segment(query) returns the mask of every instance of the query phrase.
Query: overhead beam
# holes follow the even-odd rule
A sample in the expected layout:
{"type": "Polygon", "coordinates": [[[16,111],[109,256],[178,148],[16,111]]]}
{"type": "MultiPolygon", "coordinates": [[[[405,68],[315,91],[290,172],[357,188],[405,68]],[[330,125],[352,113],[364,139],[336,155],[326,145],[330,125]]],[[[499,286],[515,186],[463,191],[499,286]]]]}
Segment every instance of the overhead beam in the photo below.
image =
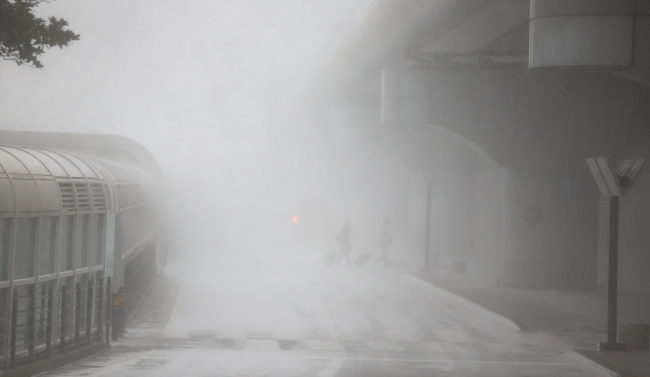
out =
{"type": "Polygon", "coordinates": [[[499,0],[484,8],[478,13],[440,37],[432,40],[418,49],[421,53],[438,54],[472,54],[479,50],[490,42],[512,29],[529,21],[529,0],[499,0]]]}
{"type": "Polygon", "coordinates": [[[375,72],[383,69],[390,58],[400,54],[408,44],[438,17],[442,17],[447,11],[457,5],[457,0],[379,0],[375,4],[343,42],[339,46],[334,54],[324,65],[322,70],[316,79],[316,86],[320,88],[321,94],[328,96],[345,88],[369,72],[375,72]]]}

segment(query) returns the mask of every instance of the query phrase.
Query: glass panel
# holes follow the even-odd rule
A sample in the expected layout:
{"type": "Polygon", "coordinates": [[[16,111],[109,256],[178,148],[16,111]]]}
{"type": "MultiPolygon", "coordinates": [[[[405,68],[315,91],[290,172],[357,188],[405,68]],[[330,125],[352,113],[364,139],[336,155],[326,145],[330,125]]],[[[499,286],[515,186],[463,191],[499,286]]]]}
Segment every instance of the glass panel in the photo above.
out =
{"type": "MultiPolygon", "coordinates": [[[[80,291],[79,292],[81,295],[80,300],[81,304],[78,309],[79,309],[79,317],[75,317],[75,323],[79,322],[80,329],[86,329],[86,313],[87,285],[88,275],[90,275],[86,273],[82,273],[77,276],[77,284],[79,284],[80,291]]],[[[76,283],[74,287],[75,291],[75,296],[77,292],[76,290],[77,286],[76,283]]],[[[75,306],[75,310],[77,310],[75,306]]]]}
{"type": "MultiPolygon", "coordinates": [[[[5,318],[4,316],[6,312],[4,309],[8,302],[7,303],[9,288],[4,288],[0,290],[0,307],[2,307],[2,311],[0,313],[0,350],[4,350],[5,344],[4,345],[5,335],[4,331],[5,327],[5,318]]],[[[5,221],[8,222],[10,221],[5,221]]]]}
{"type": "Polygon", "coordinates": [[[60,271],[67,271],[72,269],[73,242],[74,216],[63,216],[61,226],[61,241],[60,264],[60,271]]]}
{"type": "Polygon", "coordinates": [[[47,339],[49,309],[53,303],[50,300],[49,293],[54,285],[55,281],[47,281],[49,282],[40,283],[37,290],[34,304],[35,308],[35,315],[34,330],[36,338],[36,353],[41,354],[45,351],[44,347],[38,347],[41,346],[45,346],[47,339]]]}
{"type": "MultiPolygon", "coordinates": [[[[17,309],[15,318],[16,334],[15,348],[17,355],[25,354],[21,351],[27,350],[29,345],[28,340],[28,324],[30,311],[29,310],[30,301],[29,297],[34,285],[22,285],[14,288],[13,294],[17,296],[17,309]]],[[[20,220],[18,225],[20,226],[20,220]]]]}
{"type": "Polygon", "coordinates": [[[115,235],[114,242],[115,243],[114,250],[115,255],[123,256],[125,249],[126,239],[126,235],[124,223],[124,211],[116,215],[115,231],[115,235]]]}
{"type": "MultiPolygon", "coordinates": [[[[58,339],[60,336],[63,325],[65,328],[66,337],[72,337],[74,333],[74,324],[73,311],[75,302],[74,298],[75,292],[75,287],[73,283],[73,277],[68,277],[61,280],[59,289],[60,295],[60,300],[58,317],[60,326],[58,330],[58,339]],[[61,323],[63,317],[65,317],[65,323],[61,323]],[[65,301],[63,298],[65,294],[65,301]]],[[[67,344],[70,344],[71,338],[70,340],[66,340],[67,344]]]]}
{"type": "Polygon", "coordinates": [[[40,250],[39,255],[39,275],[49,274],[54,272],[54,253],[55,239],[56,221],[59,217],[44,217],[41,219],[40,238],[39,246],[40,250]]]}
{"type": "Polygon", "coordinates": [[[104,241],[105,221],[105,215],[101,214],[95,216],[97,217],[93,223],[95,229],[94,234],[94,245],[92,251],[94,255],[94,261],[93,265],[100,265],[102,262],[102,254],[104,241]]]}
{"type": "Polygon", "coordinates": [[[89,251],[90,265],[93,266],[97,265],[96,260],[97,254],[96,256],[95,247],[97,235],[96,228],[97,219],[98,215],[94,213],[91,217],[91,225],[90,229],[91,231],[89,235],[90,239],[89,240],[89,251]]]}
{"type": "Polygon", "coordinates": [[[37,217],[25,217],[23,218],[18,218],[16,238],[16,247],[14,273],[14,278],[17,279],[33,277],[34,246],[35,245],[37,217]]]}
{"type": "Polygon", "coordinates": [[[10,240],[12,219],[6,218],[0,218],[0,281],[4,281],[8,279],[8,267],[9,255],[11,251],[11,247],[10,240]]]}
{"type": "Polygon", "coordinates": [[[80,223],[78,223],[78,230],[76,236],[76,243],[77,247],[76,252],[76,262],[75,269],[89,266],[88,265],[87,255],[88,253],[88,241],[90,237],[90,215],[80,215],[80,223]]]}

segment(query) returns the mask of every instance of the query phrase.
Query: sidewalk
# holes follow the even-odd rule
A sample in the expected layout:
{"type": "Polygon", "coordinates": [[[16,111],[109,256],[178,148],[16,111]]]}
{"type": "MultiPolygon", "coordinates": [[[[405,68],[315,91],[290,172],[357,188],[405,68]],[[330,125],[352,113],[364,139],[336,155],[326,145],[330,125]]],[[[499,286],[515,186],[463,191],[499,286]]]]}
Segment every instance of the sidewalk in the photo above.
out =
{"type": "MultiPolygon", "coordinates": [[[[431,274],[415,273],[413,274],[433,284],[476,303],[516,323],[522,331],[537,334],[542,339],[556,343],[561,351],[576,350],[573,355],[585,362],[597,363],[606,372],[613,376],[634,377],[650,377],[650,352],[597,352],[597,343],[606,340],[606,331],[607,295],[603,293],[587,292],[574,292],[518,289],[482,285],[468,282],[460,277],[437,271],[431,274]]],[[[648,323],[650,319],[650,298],[623,296],[619,298],[619,323],[648,323]],[[627,308],[634,308],[634,310],[623,310],[627,308]]]]}

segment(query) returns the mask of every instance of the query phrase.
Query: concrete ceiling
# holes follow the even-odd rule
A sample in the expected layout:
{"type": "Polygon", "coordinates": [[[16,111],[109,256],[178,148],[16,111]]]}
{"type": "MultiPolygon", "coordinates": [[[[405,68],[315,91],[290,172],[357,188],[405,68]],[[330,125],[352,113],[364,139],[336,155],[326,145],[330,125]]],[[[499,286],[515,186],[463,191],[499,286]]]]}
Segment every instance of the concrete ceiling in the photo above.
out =
{"type": "Polygon", "coordinates": [[[650,89],[599,70],[555,69],[528,69],[529,0],[379,0],[364,19],[327,64],[318,84],[329,99],[349,95],[369,96],[367,80],[379,80],[379,71],[387,68],[429,70],[436,84],[431,96],[431,118],[429,123],[445,127],[479,146],[502,166],[583,166],[584,158],[596,155],[619,156],[633,146],[648,140],[650,127],[650,89]]]}

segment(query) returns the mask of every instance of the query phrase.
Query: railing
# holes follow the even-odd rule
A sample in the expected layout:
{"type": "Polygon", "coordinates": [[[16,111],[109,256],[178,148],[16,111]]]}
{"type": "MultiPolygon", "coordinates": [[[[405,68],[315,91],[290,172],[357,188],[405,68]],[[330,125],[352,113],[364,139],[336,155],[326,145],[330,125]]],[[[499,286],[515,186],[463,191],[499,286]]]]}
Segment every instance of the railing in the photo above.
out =
{"type": "Polygon", "coordinates": [[[57,355],[73,348],[81,347],[100,342],[108,343],[124,335],[128,319],[137,312],[138,303],[142,301],[156,272],[156,256],[154,248],[147,248],[125,267],[125,287],[120,287],[117,294],[111,294],[111,279],[100,279],[100,272],[61,279],[59,284],[52,280],[0,289],[0,369],[13,369],[20,365],[31,363],[57,355]]]}
{"type": "MultiPolygon", "coordinates": [[[[70,286],[62,283],[57,287],[51,282],[15,287],[10,301],[11,309],[9,318],[4,317],[10,311],[0,310],[0,369],[11,369],[20,364],[26,364],[64,352],[70,348],[100,342],[109,342],[111,317],[111,288],[110,278],[106,280],[90,278],[85,282],[70,286]],[[9,329],[9,336],[4,332],[9,329]]],[[[7,302],[10,289],[4,289],[0,294],[0,302],[7,302]]]]}

